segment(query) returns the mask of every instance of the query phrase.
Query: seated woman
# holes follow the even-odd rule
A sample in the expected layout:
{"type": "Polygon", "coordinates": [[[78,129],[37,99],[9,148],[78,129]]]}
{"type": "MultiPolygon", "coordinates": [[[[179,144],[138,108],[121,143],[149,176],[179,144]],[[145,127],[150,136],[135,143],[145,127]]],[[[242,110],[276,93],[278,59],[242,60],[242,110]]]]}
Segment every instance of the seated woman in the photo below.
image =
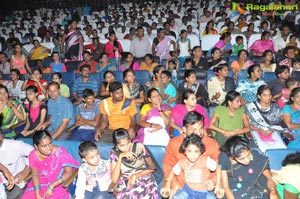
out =
{"type": "Polygon", "coordinates": [[[68,86],[68,85],[62,83],[62,74],[58,72],[54,72],[56,73],[52,73],[52,82],[57,82],[59,84],[60,88],[60,94],[64,96],[65,98],[69,98],[70,96],[70,90],[68,86]]]}
{"type": "Polygon", "coordinates": [[[235,85],[234,80],[230,77],[228,75],[228,65],[226,64],[221,64],[216,67],[215,67],[213,71],[214,71],[216,76],[210,78],[207,83],[207,90],[209,95],[209,99],[212,104],[215,105],[220,105],[224,103],[225,97],[228,91],[235,90],[235,85]]]}
{"type": "Polygon", "coordinates": [[[256,30],[255,32],[254,29],[254,23],[250,23],[246,26],[248,26],[246,31],[242,32],[243,35],[245,35],[247,42],[248,42],[251,35],[253,34],[257,34],[256,30]]]}
{"type": "Polygon", "coordinates": [[[227,139],[230,137],[237,135],[243,136],[250,131],[249,121],[244,109],[241,106],[241,97],[239,93],[235,91],[231,91],[226,95],[225,102],[225,106],[217,106],[213,113],[210,123],[209,128],[214,131],[214,136],[219,146],[223,146],[227,139]]]}
{"type": "Polygon", "coordinates": [[[125,81],[125,83],[123,83],[123,89],[124,97],[127,98],[131,99],[134,101],[138,111],[137,115],[137,119],[138,118],[140,107],[144,104],[145,98],[144,88],[140,83],[135,81],[135,74],[133,70],[129,68],[123,72],[123,77],[125,81]]]}
{"type": "Polygon", "coordinates": [[[38,97],[38,91],[36,87],[34,86],[30,86],[26,88],[26,93],[27,99],[29,103],[25,105],[26,109],[27,117],[27,121],[25,126],[22,132],[21,133],[21,137],[33,137],[33,135],[37,130],[41,130],[41,126],[46,122],[47,118],[47,106],[44,102],[39,100],[38,97]]]}
{"type": "Polygon", "coordinates": [[[51,50],[47,48],[44,46],[42,46],[38,40],[33,40],[33,45],[35,46],[31,49],[29,57],[30,57],[30,60],[42,60],[46,58],[50,52],[51,50]]]}
{"type": "Polygon", "coordinates": [[[261,70],[264,72],[275,72],[276,67],[277,65],[274,60],[274,53],[270,50],[266,50],[265,52],[264,50],[263,57],[263,61],[264,62],[260,63],[261,70]]]}
{"type": "Polygon", "coordinates": [[[209,118],[206,111],[201,105],[197,104],[196,96],[194,92],[191,90],[186,90],[182,93],[181,100],[182,100],[180,104],[175,105],[172,109],[171,121],[170,126],[174,129],[173,136],[174,137],[175,137],[183,133],[183,118],[187,112],[194,111],[198,112],[199,113],[204,116],[204,124],[205,128],[207,128],[209,124],[209,118]]]}
{"type": "Polygon", "coordinates": [[[220,64],[225,64],[226,62],[226,61],[222,56],[221,58],[221,53],[219,48],[216,47],[212,49],[211,52],[211,58],[208,62],[209,69],[212,70],[220,64]]]}
{"type": "Polygon", "coordinates": [[[141,127],[137,133],[135,141],[143,143],[146,145],[157,145],[166,146],[170,139],[168,131],[168,126],[170,122],[171,110],[168,104],[162,104],[162,98],[160,94],[156,88],[151,88],[147,93],[147,99],[149,103],[143,106],[140,112],[140,116],[137,124],[141,127]]]}
{"type": "Polygon", "coordinates": [[[222,56],[225,57],[229,57],[231,53],[232,49],[231,40],[231,34],[230,32],[226,32],[222,34],[219,41],[215,44],[213,48],[208,51],[207,56],[208,57],[210,57],[212,53],[211,50],[214,48],[219,48],[222,56]]]}
{"type": "Polygon", "coordinates": [[[256,40],[248,49],[254,56],[262,56],[264,52],[264,51],[268,50],[272,50],[270,51],[274,52],[274,45],[272,39],[270,39],[270,32],[266,31],[265,31],[261,34],[261,38],[260,40],[256,40]]]}
{"type": "Polygon", "coordinates": [[[153,72],[152,81],[148,82],[146,82],[145,86],[146,85],[148,89],[154,88],[158,88],[157,89],[161,86],[161,73],[164,69],[164,66],[160,65],[158,65],[153,69],[153,72]]]}
{"type": "Polygon", "coordinates": [[[52,140],[51,136],[49,132],[45,130],[40,130],[35,133],[33,137],[34,150],[29,154],[29,165],[31,169],[32,173],[32,180],[27,185],[24,193],[21,199],[36,198],[72,198],[67,188],[62,187],[67,179],[72,176],[74,168],[78,168],[80,165],[67,151],[65,148],[58,146],[52,144],[52,140]]]}
{"type": "Polygon", "coordinates": [[[103,72],[110,70],[110,71],[114,71],[116,70],[116,66],[112,63],[110,63],[108,58],[107,54],[103,53],[100,56],[99,63],[96,68],[97,73],[98,72],[105,71],[103,72]]]}
{"type": "Polygon", "coordinates": [[[246,105],[246,112],[250,120],[251,135],[253,136],[254,140],[258,146],[260,150],[264,153],[267,149],[286,148],[286,146],[281,137],[281,135],[288,131],[288,130],[283,120],[282,116],[282,112],[277,103],[272,102],[272,98],[271,89],[266,85],[262,85],[257,89],[257,94],[258,102],[254,101],[246,105]]]}
{"type": "Polygon", "coordinates": [[[146,54],[144,58],[144,61],[140,63],[140,70],[148,70],[151,74],[152,72],[157,65],[160,65],[156,62],[154,62],[154,58],[153,58],[152,54],[146,54]]]}
{"type": "Polygon", "coordinates": [[[101,84],[100,87],[100,96],[103,100],[104,99],[108,97],[110,97],[109,89],[109,85],[110,83],[115,81],[115,74],[111,71],[105,71],[103,75],[104,80],[101,84]]]}
{"type": "Polygon", "coordinates": [[[162,104],[169,104],[170,107],[174,107],[176,105],[177,95],[177,90],[175,85],[172,80],[172,73],[169,71],[165,70],[161,72],[161,84],[158,90],[160,93],[163,100],[162,104]]]}
{"type": "Polygon", "coordinates": [[[237,79],[238,72],[242,69],[248,69],[252,64],[253,66],[254,62],[250,60],[248,60],[249,56],[248,52],[245,50],[240,50],[238,53],[238,59],[232,62],[230,67],[233,72],[235,81],[237,79]]]}
{"type": "Polygon", "coordinates": [[[282,165],[283,167],[279,170],[272,170],[272,175],[274,180],[277,184],[277,190],[279,194],[281,199],[286,199],[284,198],[293,199],[299,199],[300,195],[300,181],[294,179],[300,179],[300,152],[298,152],[291,154],[287,155],[285,159],[283,160],[282,165]]]}
{"type": "Polygon", "coordinates": [[[25,110],[23,106],[15,100],[10,100],[8,90],[4,85],[0,85],[0,115],[2,116],[2,120],[0,130],[2,130],[4,137],[14,137],[16,133],[9,129],[9,128],[18,123],[25,120],[26,116],[25,115],[25,110]]]}
{"type": "Polygon", "coordinates": [[[291,135],[292,133],[293,139],[293,140],[289,142],[288,147],[290,148],[294,148],[299,149],[300,147],[300,87],[296,87],[298,88],[294,88],[291,93],[290,96],[289,102],[284,106],[282,110],[283,114],[283,119],[285,123],[290,130],[291,135]]]}
{"type": "Polygon", "coordinates": [[[271,173],[269,169],[268,161],[267,157],[266,157],[255,150],[250,150],[249,141],[245,138],[238,136],[233,136],[227,140],[225,144],[222,148],[222,152],[220,153],[218,162],[221,168],[221,174],[222,184],[225,191],[225,197],[239,199],[244,198],[251,199],[249,198],[264,199],[278,199],[275,182],[272,179],[271,173]]]}
{"type": "Polygon", "coordinates": [[[257,101],[257,90],[259,86],[267,84],[262,80],[260,79],[262,74],[261,70],[259,65],[252,65],[247,69],[248,77],[248,78],[243,79],[238,82],[237,85],[236,91],[240,93],[242,97],[242,105],[244,105],[253,101],[257,101]]]}
{"type": "Polygon", "coordinates": [[[211,21],[208,21],[206,26],[203,32],[202,31],[202,36],[208,35],[211,34],[218,34],[218,31],[212,27],[214,27],[214,20],[209,20],[211,21]]]}
{"type": "Polygon", "coordinates": [[[47,88],[46,88],[48,84],[46,80],[42,79],[42,73],[41,69],[34,69],[33,72],[34,73],[30,76],[26,76],[25,80],[21,88],[24,92],[28,86],[32,86],[32,85],[37,87],[39,96],[38,95],[39,100],[41,100],[45,99],[47,88]]]}
{"type": "Polygon", "coordinates": [[[129,68],[133,70],[140,70],[140,67],[138,62],[134,61],[134,59],[133,54],[129,52],[128,54],[127,52],[127,55],[125,59],[126,62],[124,64],[120,65],[119,70],[120,71],[124,71],[129,68]]]}
{"type": "Polygon", "coordinates": [[[7,84],[7,90],[8,88],[10,98],[13,99],[25,100],[26,96],[26,92],[21,90],[21,88],[24,82],[23,80],[20,80],[20,71],[17,69],[11,69],[11,75],[10,73],[11,79],[12,81],[7,84]]]}

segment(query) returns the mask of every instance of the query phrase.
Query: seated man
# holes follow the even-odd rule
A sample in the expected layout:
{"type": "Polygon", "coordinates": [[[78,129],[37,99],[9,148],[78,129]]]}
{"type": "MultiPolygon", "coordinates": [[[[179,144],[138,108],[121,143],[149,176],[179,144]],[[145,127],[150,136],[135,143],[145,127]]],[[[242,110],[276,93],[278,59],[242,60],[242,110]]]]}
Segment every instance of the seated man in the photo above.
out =
{"type": "Polygon", "coordinates": [[[83,141],[95,141],[94,137],[96,129],[100,120],[101,113],[100,112],[100,100],[95,100],[94,93],[91,89],[85,89],[83,92],[83,102],[85,103],[81,103],[78,107],[77,105],[75,126],[79,127],[70,139],[72,140],[83,141]]]}
{"type": "Polygon", "coordinates": [[[96,142],[100,140],[103,142],[112,142],[112,130],[115,130],[119,128],[123,128],[127,130],[132,140],[135,136],[136,118],[137,109],[133,100],[124,98],[123,89],[122,83],[116,81],[109,84],[109,90],[111,97],[104,99],[101,103],[100,109],[102,116],[102,120],[100,125],[96,132],[95,137],[96,142]],[[109,129],[106,129],[108,125],[109,123],[109,129]]]}
{"type": "Polygon", "coordinates": [[[80,64],[77,70],[77,73],[80,73],[81,66],[85,65],[89,65],[90,67],[90,71],[91,73],[95,73],[97,72],[96,70],[98,63],[97,61],[93,60],[90,52],[88,51],[84,51],[83,54],[83,59],[84,59],[80,64]]]}
{"type": "Polygon", "coordinates": [[[41,130],[42,129],[48,128],[46,129],[52,134],[52,138],[55,139],[66,139],[69,135],[63,132],[66,130],[66,129],[74,124],[73,110],[73,106],[70,100],[64,97],[60,94],[60,87],[58,83],[57,82],[53,82],[48,85],[48,89],[49,99],[47,104],[48,106],[48,113],[49,119],[41,126],[41,130]]]}
{"type": "MultiPolygon", "coordinates": [[[[18,199],[22,196],[24,191],[23,186],[20,186],[25,182],[23,182],[26,176],[29,175],[30,169],[28,160],[28,156],[33,149],[34,149],[31,145],[27,144],[22,141],[19,141],[11,139],[4,139],[3,136],[2,132],[0,130],[0,162],[3,166],[7,168],[7,169],[15,180],[15,184],[13,188],[10,190],[5,189],[8,199],[18,199]]],[[[8,183],[7,182],[6,178],[2,176],[4,175],[0,172],[0,179],[2,178],[4,184],[8,183]]]]}
{"type": "Polygon", "coordinates": [[[73,90],[73,97],[75,100],[75,104],[77,105],[81,103],[83,99],[82,98],[82,94],[84,89],[88,88],[92,90],[93,90],[95,96],[97,95],[98,91],[98,84],[97,80],[91,77],[90,76],[90,65],[85,64],[80,67],[80,71],[81,77],[77,78],[73,85],[72,92],[73,90]]]}
{"type": "MultiPolygon", "coordinates": [[[[204,125],[204,117],[197,112],[191,111],[186,114],[183,119],[183,129],[184,133],[179,136],[172,138],[169,142],[163,162],[164,178],[167,179],[172,168],[176,165],[178,161],[185,158],[185,154],[178,151],[185,137],[191,135],[189,134],[195,133],[199,135],[202,139],[202,141],[205,147],[205,153],[217,162],[218,160],[218,156],[220,152],[219,147],[216,141],[208,136],[205,130],[204,125]]],[[[185,180],[184,176],[182,173],[178,176],[174,176],[174,177],[171,183],[171,194],[174,195],[179,189],[183,187],[185,180]]],[[[212,181],[216,183],[216,172],[213,172],[211,176],[212,181]]],[[[170,193],[164,193],[162,196],[166,198],[168,197],[170,193]]]]}

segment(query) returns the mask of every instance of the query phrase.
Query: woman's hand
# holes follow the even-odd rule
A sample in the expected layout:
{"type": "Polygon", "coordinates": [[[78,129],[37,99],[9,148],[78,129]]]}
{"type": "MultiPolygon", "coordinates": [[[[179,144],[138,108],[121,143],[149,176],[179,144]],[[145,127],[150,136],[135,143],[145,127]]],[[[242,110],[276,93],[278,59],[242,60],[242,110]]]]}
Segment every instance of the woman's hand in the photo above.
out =
{"type": "Polygon", "coordinates": [[[155,129],[153,130],[155,131],[159,130],[163,128],[161,125],[157,124],[152,124],[151,128],[155,129]]]}
{"type": "Polygon", "coordinates": [[[128,182],[127,187],[130,187],[134,185],[136,181],[137,177],[135,174],[132,175],[128,177],[128,182]]]}
{"type": "Polygon", "coordinates": [[[130,161],[132,161],[136,158],[136,154],[132,152],[124,152],[120,154],[120,158],[125,158],[130,161]]]}
{"type": "Polygon", "coordinates": [[[36,82],[39,82],[39,79],[34,75],[32,75],[32,80],[36,82]]]}
{"type": "Polygon", "coordinates": [[[160,195],[164,198],[169,198],[171,191],[172,190],[168,187],[165,186],[161,188],[160,191],[160,195]]]}
{"type": "Polygon", "coordinates": [[[44,194],[44,198],[48,198],[48,197],[52,196],[53,192],[53,189],[55,189],[50,186],[52,185],[50,185],[44,194]]]}
{"type": "Polygon", "coordinates": [[[216,99],[217,99],[221,96],[220,92],[216,92],[216,94],[211,98],[216,99]]]}
{"type": "Polygon", "coordinates": [[[225,195],[225,190],[222,188],[218,186],[216,186],[214,190],[214,192],[217,198],[223,198],[225,195]]]}
{"type": "Polygon", "coordinates": [[[32,131],[22,131],[21,134],[26,137],[32,134],[34,132],[32,131]]]}

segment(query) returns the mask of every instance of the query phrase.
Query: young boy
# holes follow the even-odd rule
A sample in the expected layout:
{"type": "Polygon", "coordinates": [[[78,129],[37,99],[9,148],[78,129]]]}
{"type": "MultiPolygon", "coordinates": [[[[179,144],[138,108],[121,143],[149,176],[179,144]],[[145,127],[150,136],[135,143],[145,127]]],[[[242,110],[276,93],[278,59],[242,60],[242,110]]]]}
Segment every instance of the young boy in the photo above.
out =
{"type": "Polygon", "coordinates": [[[67,72],[65,64],[60,61],[59,53],[57,52],[53,52],[51,58],[52,56],[52,58],[54,62],[53,61],[50,65],[50,69],[51,73],[58,72],[67,72]]]}
{"type": "Polygon", "coordinates": [[[84,141],[79,146],[79,154],[83,162],[79,168],[77,182],[76,181],[75,199],[85,199],[94,198],[109,199],[114,197],[107,192],[108,188],[111,183],[110,169],[110,165],[109,160],[105,160],[101,159],[98,149],[95,143],[90,141],[84,141]]]}
{"type": "Polygon", "coordinates": [[[101,115],[99,107],[100,107],[100,101],[95,99],[93,90],[89,89],[85,89],[83,92],[83,102],[85,103],[81,103],[77,108],[76,113],[76,119],[75,126],[79,127],[77,131],[70,137],[70,140],[85,141],[95,141],[94,134],[95,136],[96,128],[100,120],[100,115],[101,115]]]}
{"type": "Polygon", "coordinates": [[[237,36],[235,40],[236,42],[237,43],[232,46],[232,55],[233,55],[237,56],[239,51],[243,49],[244,49],[243,38],[242,36],[237,36]]]}
{"type": "Polygon", "coordinates": [[[166,71],[162,71],[161,76],[161,85],[159,89],[158,89],[161,94],[163,100],[162,104],[169,104],[170,107],[174,107],[176,104],[176,100],[177,92],[173,82],[172,81],[172,75],[170,71],[164,70],[166,71]]]}

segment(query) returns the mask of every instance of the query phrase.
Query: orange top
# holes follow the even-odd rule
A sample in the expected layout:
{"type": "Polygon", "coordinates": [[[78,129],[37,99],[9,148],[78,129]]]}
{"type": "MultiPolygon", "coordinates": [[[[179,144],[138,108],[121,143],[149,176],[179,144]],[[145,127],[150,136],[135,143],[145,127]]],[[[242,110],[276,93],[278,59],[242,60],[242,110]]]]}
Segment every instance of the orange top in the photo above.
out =
{"type": "Polygon", "coordinates": [[[158,63],[154,62],[149,66],[148,65],[147,66],[145,62],[141,62],[140,66],[140,70],[147,70],[151,73],[152,73],[155,66],[160,65],[158,63]]]}
{"type": "Polygon", "coordinates": [[[112,102],[112,98],[110,97],[102,101],[100,108],[100,110],[101,114],[106,115],[108,116],[109,126],[109,128],[114,130],[119,128],[123,128],[128,130],[130,126],[130,116],[135,116],[137,112],[135,104],[133,100],[132,99],[130,105],[125,108],[122,111],[121,109],[124,103],[125,99],[125,96],[122,101],[115,104],[112,102]]]}
{"type": "MultiPolygon", "coordinates": [[[[181,135],[171,139],[168,144],[163,162],[164,178],[166,179],[168,176],[173,167],[176,165],[179,160],[187,158],[184,154],[179,152],[179,149],[185,137],[185,134],[181,134],[181,135]]],[[[219,147],[216,141],[208,136],[203,136],[202,141],[205,147],[205,154],[207,155],[217,162],[218,162],[218,157],[220,152],[219,147]]],[[[172,181],[171,186],[174,186],[175,184],[179,184],[181,188],[185,184],[185,180],[183,172],[178,176],[174,176],[174,177],[172,181]]],[[[213,172],[210,178],[214,179],[215,182],[216,173],[217,172],[213,172]]]]}

